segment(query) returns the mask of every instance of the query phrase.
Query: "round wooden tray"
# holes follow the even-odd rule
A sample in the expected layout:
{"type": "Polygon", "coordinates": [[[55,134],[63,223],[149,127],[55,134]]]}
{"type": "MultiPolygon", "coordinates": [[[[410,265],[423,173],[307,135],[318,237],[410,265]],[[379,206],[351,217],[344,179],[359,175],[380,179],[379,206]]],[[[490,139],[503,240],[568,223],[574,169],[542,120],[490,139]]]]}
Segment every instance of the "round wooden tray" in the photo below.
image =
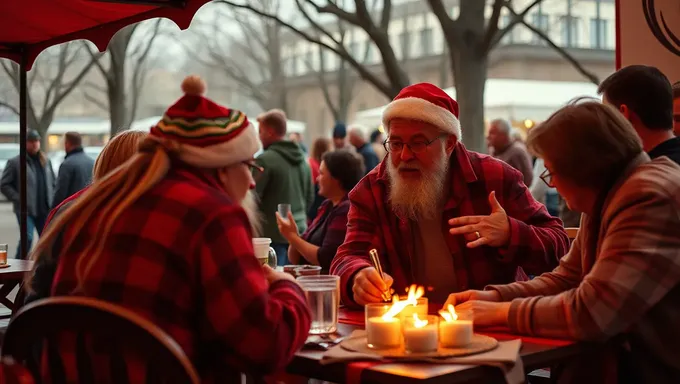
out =
{"type": "Polygon", "coordinates": [[[346,339],[339,344],[346,350],[362,353],[372,354],[388,358],[403,358],[407,359],[420,358],[455,357],[471,355],[486,352],[495,349],[498,345],[498,341],[494,338],[479,334],[474,334],[472,338],[472,342],[467,346],[463,348],[445,348],[440,346],[437,352],[413,353],[407,353],[402,346],[398,348],[384,349],[375,349],[368,347],[366,336],[346,339]]]}

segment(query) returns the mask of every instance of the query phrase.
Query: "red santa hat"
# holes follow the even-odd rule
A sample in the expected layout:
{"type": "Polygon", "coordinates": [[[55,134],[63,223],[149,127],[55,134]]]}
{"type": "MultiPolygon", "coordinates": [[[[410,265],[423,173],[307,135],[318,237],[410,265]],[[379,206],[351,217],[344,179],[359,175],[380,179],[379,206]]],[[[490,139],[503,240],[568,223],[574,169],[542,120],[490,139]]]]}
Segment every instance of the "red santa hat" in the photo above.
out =
{"type": "Polygon", "coordinates": [[[458,119],[459,113],[458,103],[439,87],[429,83],[420,83],[405,87],[401,91],[387,107],[383,112],[382,119],[383,125],[389,133],[389,122],[393,119],[398,118],[422,121],[433,125],[437,127],[442,131],[456,136],[459,141],[461,140],[461,132],[460,123],[458,119]]]}
{"type": "Polygon", "coordinates": [[[172,140],[183,144],[179,153],[179,159],[187,164],[201,168],[220,168],[235,164],[252,158],[260,148],[260,143],[256,129],[249,121],[245,114],[237,110],[224,107],[203,96],[206,89],[205,82],[198,76],[189,76],[182,83],[183,96],[167,110],[162,119],[151,130],[150,134],[157,137],[172,140]]]}

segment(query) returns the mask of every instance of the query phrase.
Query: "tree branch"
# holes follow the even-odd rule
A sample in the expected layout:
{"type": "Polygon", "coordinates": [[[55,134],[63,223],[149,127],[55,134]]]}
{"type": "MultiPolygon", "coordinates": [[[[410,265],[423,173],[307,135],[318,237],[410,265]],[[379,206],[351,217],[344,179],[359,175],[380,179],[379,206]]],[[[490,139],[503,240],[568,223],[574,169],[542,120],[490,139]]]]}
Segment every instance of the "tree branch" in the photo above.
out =
{"type": "Polygon", "coordinates": [[[248,10],[260,16],[273,21],[286,28],[295,34],[308,41],[332,51],[353,66],[363,79],[372,84],[381,92],[389,98],[393,98],[402,88],[401,84],[394,85],[387,83],[371,72],[350,55],[344,47],[340,45],[336,46],[332,46],[305,32],[274,15],[265,12],[246,4],[240,4],[227,0],[219,0],[218,2],[227,4],[236,8],[248,10]]]}
{"type": "Polygon", "coordinates": [[[517,13],[509,2],[506,1],[503,5],[510,11],[512,18],[508,24],[502,30],[498,30],[490,44],[487,48],[487,52],[488,52],[498,45],[498,44],[503,38],[508,33],[518,24],[523,23],[527,14],[536,6],[540,4],[544,0],[534,0],[533,2],[524,8],[521,12],[517,13]]]}
{"type": "Polygon", "coordinates": [[[0,101],[0,107],[8,109],[10,111],[18,116],[20,113],[20,111],[15,107],[6,102],[2,101],[0,101]]]}
{"type": "Polygon", "coordinates": [[[487,30],[484,37],[483,44],[483,48],[484,52],[489,52],[494,37],[497,33],[499,29],[498,24],[503,6],[507,0],[495,0],[493,6],[492,14],[487,24],[487,30]]]}
{"type": "Polygon", "coordinates": [[[109,108],[108,104],[93,96],[86,92],[83,92],[83,95],[86,100],[102,110],[108,112],[109,108]]]}
{"type": "MultiPolygon", "coordinates": [[[[600,81],[597,75],[589,71],[583,66],[565,49],[554,43],[547,34],[522,19],[521,23],[535,34],[540,37],[552,48],[573,66],[576,70],[590,81],[596,85],[599,85],[600,81]]],[[[509,8],[509,10],[513,15],[518,16],[513,9],[509,8]]]]}

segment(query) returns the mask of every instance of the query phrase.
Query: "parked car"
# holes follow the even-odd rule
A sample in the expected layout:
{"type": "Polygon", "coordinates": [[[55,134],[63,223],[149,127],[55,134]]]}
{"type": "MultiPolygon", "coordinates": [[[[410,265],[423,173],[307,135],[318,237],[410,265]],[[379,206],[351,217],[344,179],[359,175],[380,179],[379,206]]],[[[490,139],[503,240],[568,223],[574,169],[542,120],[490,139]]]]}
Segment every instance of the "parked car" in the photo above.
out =
{"type": "MultiPolygon", "coordinates": [[[[58,175],[59,168],[63,162],[65,158],[65,153],[64,149],[59,151],[51,152],[49,156],[55,175],[58,175]]],[[[104,148],[100,146],[89,146],[83,148],[85,153],[93,159],[96,160],[99,155],[104,148]]]]}
{"type": "MultiPolygon", "coordinates": [[[[20,145],[15,143],[0,143],[0,175],[3,173],[8,160],[14,157],[19,155],[20,149],[20,145]]],[[[0,201],[5,201],[8,199],[0,193],[0,201]]]]}

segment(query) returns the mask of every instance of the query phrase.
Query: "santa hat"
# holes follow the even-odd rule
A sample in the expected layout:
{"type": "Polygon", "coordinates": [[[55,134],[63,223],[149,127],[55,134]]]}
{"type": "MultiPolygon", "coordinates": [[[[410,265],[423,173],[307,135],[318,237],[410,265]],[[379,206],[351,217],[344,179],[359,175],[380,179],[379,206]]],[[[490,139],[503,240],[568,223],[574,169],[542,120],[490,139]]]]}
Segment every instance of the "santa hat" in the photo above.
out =
{"type": "Polygon", "coordinates": [[[437,127],[442,131],[456,136],[459,141],[461,140],[461,132],[460,123],[458,119],[459,113],[458,103],[439,87],[429,83],[420,83],[405,87],[401,91],[387,107],[383,112],[382,119],[383,125],[389,133],[389,122],[393,119],[397,118],[422,121],[433,125],[437,127]]]}
{"type": "Polygon", "coordinates": [[[220,168],[235,164],[252,158],[260,148],[260,143],[256,129],[249,121],[245,114],[237,110],[224,107],[203,96],[206,86],[203,80],[196,76],[189,76],[182,83],[183,96],[173,105],[166,112],[156,126],[151,128],[151,136],[172,140],[182,144],[178,159],[188,164],[200,168],[220,168]]]}

